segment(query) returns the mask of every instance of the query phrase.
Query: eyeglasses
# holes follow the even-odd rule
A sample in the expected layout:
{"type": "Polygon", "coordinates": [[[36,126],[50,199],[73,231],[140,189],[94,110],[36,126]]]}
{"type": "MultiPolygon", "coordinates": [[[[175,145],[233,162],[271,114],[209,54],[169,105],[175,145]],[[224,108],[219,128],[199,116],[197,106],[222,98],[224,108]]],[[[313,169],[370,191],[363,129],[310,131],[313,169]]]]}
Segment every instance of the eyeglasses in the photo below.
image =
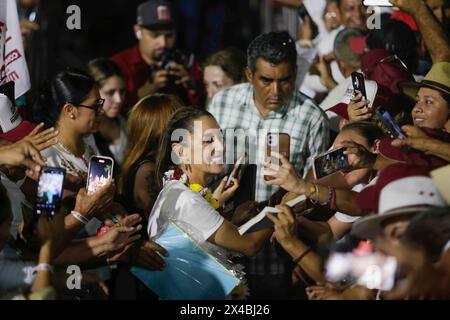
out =
{"type": "Polygon", "coordinates": [[[337,18],[337,14],[334,12],[327,12],[324,16],[325,20],[334,19],[332,18],[337,18]]]}
{"type": "Polygon", "coordinates": [[[76,106],[82,107],[93,110],[98,114],[102,109],[105,101],[106,100],[101,98],[97,100],[96,100],[92,106],[82,105],[84,104],[79,104],[76,106]]]}

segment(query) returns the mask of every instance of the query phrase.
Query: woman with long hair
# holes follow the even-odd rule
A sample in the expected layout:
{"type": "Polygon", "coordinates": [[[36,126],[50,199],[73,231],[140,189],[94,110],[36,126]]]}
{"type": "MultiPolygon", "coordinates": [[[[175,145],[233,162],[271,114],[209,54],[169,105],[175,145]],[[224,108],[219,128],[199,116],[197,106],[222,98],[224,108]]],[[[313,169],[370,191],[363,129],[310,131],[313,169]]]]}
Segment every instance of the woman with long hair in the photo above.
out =
{"type": "Polygon", "coordinates": [[[164,94],[155,94],[143,98],[133,107],[129,114],[128,123],[128,143],[124,155],[124,162],[122,166],[122,173],[119,185],[119,192],[122,196],[125,204],[131,212],[139,212],[144,218],[148,215],[159,192],[157,185],[156,166],[156,161],[161,140],[166,127],[166,124],[173,113],[182,106],[181,100],[176,96],[164,94]]]}
{"type": "Polygon", "coordinates": [[[120,69],[113,61],[106,58],[98,58],[88,63],[88,69],[89,73],[95,81],[99,89],[101,98],[105,100],[103,107],[103,112],[99,124],[98,131],[94,135],[95,141],[102,155],[112,157],[116,164],[115,169],[122,165],[124,158],[124,152],[127,142],[127,137],[126,130],[127,122],[125,117],[121,113],[124,106],[126,89],[126,84],[120,69]]]}
{"type": "Polygon", "coordinates": [[[216,176],[224,170],[223,157],[224,148],[219,126],[213,116],[207,111],[186,107],[176,111],[169,121],[162,142],[157,167],[158,177],[165,179],[157,179],[162,189],[154,205],[149,217],[148,230],[149,237],[154,237],[163,229],[168,221],[174,221],[198,241],[202,243],[206,241],[223,248],[239,252],[249,256],[256,254],[273,233],[273,228],[267,228],[260,231],[240,235],[236,226],[225,219],[218,211],[227,200],[231,198],[239,185],[237,180],[233,180],[234,184],[229,188],[225,188],[226,178],[222,180],[218,188],[212,194],[207,188],[216,176]]]}

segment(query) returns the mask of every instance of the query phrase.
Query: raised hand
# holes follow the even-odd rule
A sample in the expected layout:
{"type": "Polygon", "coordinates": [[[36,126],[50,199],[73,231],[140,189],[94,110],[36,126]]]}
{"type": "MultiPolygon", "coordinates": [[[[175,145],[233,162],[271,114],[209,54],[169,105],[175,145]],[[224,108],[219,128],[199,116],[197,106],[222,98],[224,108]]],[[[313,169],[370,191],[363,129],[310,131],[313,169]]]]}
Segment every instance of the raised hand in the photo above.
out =
{"type": "Polygon", "coordinates": [[[59,131],[52,127],[45,130],[41,131],[44,126],[44,123],[39,123],[24,139],[29,141],[40,151],[41,151],[57,143],[58,139],[57,138],[59,131]]]}
{"type": "Polygon", "coordinates": [[[232,198],[234,194],[239,187],[239,180],[235,178],[232,177],[232,181],[231,185],[227,188],[226,189],[226,184],[228,177],[224,177],[221,181],[218,187],[214,190],[213,194],[213,198],[214,198],[219,201],[220,206],[227,202],[230,198],[232,198]]]}
{"type": "Polygon", "coordinates": [[[362,121],[370,119],[373,115],[368,107],[371,101],[364,99],[361,93],[358,93],[351,101],[348,105],[347,110],[348,115],[350,123],[351,122],[358,121],[362,121]]]}
{"type": "Polygon", "coordinates": [[[275,179],[267,181],[263,181],[268,185],[277,185],[286,190],[290,192],[305,193],[305,184],[304,180],[299,177],[296,170],[283,155],[272,151],[271,157],[280,160],[281,166],[275,165],[277,164],[264,163],[263,174],[273,177],[275,179]]]}
{"type": "Polygon", "coordinates": [[[372,168],[374,166],[377,156],[376,154],[372,153],[363,146],[355,142],[351,141],[343,141],[342,146],[346,148],[344,154],[348,155],[349,163],[352,169],[368,168],[372,168]]]}
{"type": "Polygon", "coordinates": [[[115,183],[113,179],[107,182],[104,186],[98,189],[95,193],[88,195],[85,188],[81,188],[78,193],[76,199],[76,204],[74,210],[78,212],[88,219],[92,218],[98,214],[100,214],[106,210],[111,204],[114,198],[115,190],[115,183]]]}

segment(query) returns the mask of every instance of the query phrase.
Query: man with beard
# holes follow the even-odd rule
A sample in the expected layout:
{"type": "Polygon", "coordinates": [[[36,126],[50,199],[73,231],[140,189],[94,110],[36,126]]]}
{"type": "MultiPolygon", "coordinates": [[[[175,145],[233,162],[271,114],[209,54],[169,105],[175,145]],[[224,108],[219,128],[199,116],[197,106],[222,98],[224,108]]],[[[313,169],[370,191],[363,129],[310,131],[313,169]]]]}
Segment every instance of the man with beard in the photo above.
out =
{"type": "Polygon", "coordinates": [[[203,104],[204,96],[202,90],[202,74],[200,66],[193,62],[192,56],[188,57],[175,49],[176,36],[175,21],[170,3],[159,0],[150,0],[140,5],[137,10],[137,22],[134,26],[135,35],[138,41],[137,45],[121,52],[111,58],[119,65],[125,77],[127,84],[127,94],[126,109],[128,109],[144,96],[155,93],[177,94],[186,104],[199,106],[203,104]]]}

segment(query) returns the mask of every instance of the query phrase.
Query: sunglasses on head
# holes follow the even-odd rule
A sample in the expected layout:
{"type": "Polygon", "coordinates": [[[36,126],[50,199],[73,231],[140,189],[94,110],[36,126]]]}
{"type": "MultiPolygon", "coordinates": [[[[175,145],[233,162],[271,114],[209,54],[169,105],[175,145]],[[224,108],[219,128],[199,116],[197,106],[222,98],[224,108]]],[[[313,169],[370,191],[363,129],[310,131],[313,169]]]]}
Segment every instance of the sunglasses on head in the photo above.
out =
{"type": "Polygon", "coordinates": [[[407,70],[408,70],[408,68],[404,62],[396,55],[395,54],[384,58],[380,60],[374,64],[363,70],[364,74],[370,73],[378,65],[384,63],[388,63],[397,61],[398,62],[407,70]]]}

